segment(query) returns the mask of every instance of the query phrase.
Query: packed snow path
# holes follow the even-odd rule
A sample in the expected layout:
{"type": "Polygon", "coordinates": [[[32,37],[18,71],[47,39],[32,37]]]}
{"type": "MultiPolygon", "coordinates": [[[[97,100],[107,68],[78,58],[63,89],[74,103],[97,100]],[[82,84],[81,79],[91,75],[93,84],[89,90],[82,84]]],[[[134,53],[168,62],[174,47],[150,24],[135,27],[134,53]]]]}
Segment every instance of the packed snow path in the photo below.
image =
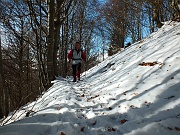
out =
{"type": "Polygon", "coordinates": [[[111,57],[109,57],[103,62],[88,71],[86,78],[84,72],[83,77],[84,81],[76,83],[73,83],[68,80],[60,78],[57,78],[57,80],[53,81],[54,85],[41,97],[18,110],[11,119],[12,114],[6,119],[4,120],[5,126],[0,127],[0,135],[73,135],[180,135],[180,23],[168,22],[160,29],[146,38],[134,44],[128,48],[111,57]],[[28,110],[33,110],[28,117],[26,117],[28,110]]]}

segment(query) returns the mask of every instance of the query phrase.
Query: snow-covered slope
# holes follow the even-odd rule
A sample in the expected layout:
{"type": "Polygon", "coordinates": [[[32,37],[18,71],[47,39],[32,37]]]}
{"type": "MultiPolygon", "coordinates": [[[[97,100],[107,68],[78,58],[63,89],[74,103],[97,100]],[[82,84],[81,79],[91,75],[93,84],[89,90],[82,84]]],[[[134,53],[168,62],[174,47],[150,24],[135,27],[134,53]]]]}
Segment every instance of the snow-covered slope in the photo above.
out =
{"type": "Polygon", "coordinates": [[[160,29],[145,39],[136,43],[115,55],[107,58],[106,60],[83,74],[84,81],[74,84],[67,80],[64,80],[60,78],[55,81],[53,86],[40,98],[36,101],[23,107],[14,114],[10,121],[6,121],[12,116],[10,116],[3,122],[7,122],[5,126],[0,127],[0,135],[84,135],[180,135],[180,23],[168,22],[160,29]],[[28,117],[24,117],[31,108],[33,110],[28,117]]]}

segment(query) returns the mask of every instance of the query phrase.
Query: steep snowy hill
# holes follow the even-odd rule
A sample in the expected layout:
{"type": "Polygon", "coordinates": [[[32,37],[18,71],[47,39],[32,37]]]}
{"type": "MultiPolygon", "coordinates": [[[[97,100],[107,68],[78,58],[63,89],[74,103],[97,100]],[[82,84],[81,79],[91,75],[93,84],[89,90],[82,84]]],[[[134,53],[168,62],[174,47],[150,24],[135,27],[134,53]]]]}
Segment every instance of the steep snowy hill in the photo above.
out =
{"type": "Polygon", "coordinates": [[[180,23],[171,22],[167,22],[163,27],[146,38],[136,43],[115,55],[107,58],[106,60],[83,74],[84,81],[74,84],[68,80],[60,78],[54,81],[54,85],[40,98],[33,102],[23,107],[12,115],[12,114],[3,122],[4,126],[0,127],[0,135],[180,135],[180,23]],[[32,109],[32,112],[26,118],[27,112],[32,109]]]}

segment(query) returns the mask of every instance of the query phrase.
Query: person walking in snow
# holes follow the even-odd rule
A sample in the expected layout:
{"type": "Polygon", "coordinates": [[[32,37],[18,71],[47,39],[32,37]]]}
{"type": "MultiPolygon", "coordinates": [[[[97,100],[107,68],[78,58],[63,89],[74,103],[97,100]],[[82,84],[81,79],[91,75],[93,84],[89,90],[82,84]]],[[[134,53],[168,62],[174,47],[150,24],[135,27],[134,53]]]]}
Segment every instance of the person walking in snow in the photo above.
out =
{"type": "Polygon", "coordinates": [[[72,58],[72,62],[73,76],[73,82],[76,82],[77,79],[80,80],[80,76],[81,70],[82,61],[83,59],[86,63],[86,56],[84,52],[81,48],[81,46],[79,42],[76,42],[74,46],[74,50],[73,48],[68,54],[68,56],[69,64],[72,58]]]}

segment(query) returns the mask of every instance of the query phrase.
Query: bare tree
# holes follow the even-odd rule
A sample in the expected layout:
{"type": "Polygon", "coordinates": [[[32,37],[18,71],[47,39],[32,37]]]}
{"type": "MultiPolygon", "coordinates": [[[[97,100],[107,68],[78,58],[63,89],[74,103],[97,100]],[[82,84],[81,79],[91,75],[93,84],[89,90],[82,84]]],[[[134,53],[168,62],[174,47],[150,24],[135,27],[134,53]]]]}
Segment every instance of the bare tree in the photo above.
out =
{"type": "Polygon", "coordinates": [[[127,15],[128,17],[128,7],[127,3],[123,1],[114,0],[110,0],[103,6],[102,11],[102,15],[105,19],[107,25],[105,26],[107,31],[108,31],[109,35],[110,44],[119,48],[123,48],[127,33],[128,20],[127,15]]]}
{"type": "Polygon", "coordinates": [[[174,11],[173,17],[173,21],[174,20],[180,21],[180,0],[172,0],[172,4],[171,5],[174,11]]]}
{"type": "Polygon", "coordinates": [[[55,1],[53,0],[47,0],[48,10],[48,30],[47,45],[47,66],[48,80],[49,78],[48,84],[51,84],[51,81],[56,78],[54,78],[54,73],[53,58],[53,53],[54,37],[54,15],[55,11],[54,6],[55,8],[55,1]]]}
{"type": "Polygon", "coordinates": [[[9,96],[7,88],[5,84],[4,70],[3,67],[2,53],[1,38],[1,32],[0,35],[0,90],[2,95],[1,96],[1,100],[3,104],[1,104],[5,107],[4,108],[0,107],[0,118],[4,117],[2,116],[5,115],[3,116],[8,116],[9,110],[9,104],[8,100],[10,98],[8,98],[9,96]],[[4,109],[4,113],[3,111],[4,109]]]}

